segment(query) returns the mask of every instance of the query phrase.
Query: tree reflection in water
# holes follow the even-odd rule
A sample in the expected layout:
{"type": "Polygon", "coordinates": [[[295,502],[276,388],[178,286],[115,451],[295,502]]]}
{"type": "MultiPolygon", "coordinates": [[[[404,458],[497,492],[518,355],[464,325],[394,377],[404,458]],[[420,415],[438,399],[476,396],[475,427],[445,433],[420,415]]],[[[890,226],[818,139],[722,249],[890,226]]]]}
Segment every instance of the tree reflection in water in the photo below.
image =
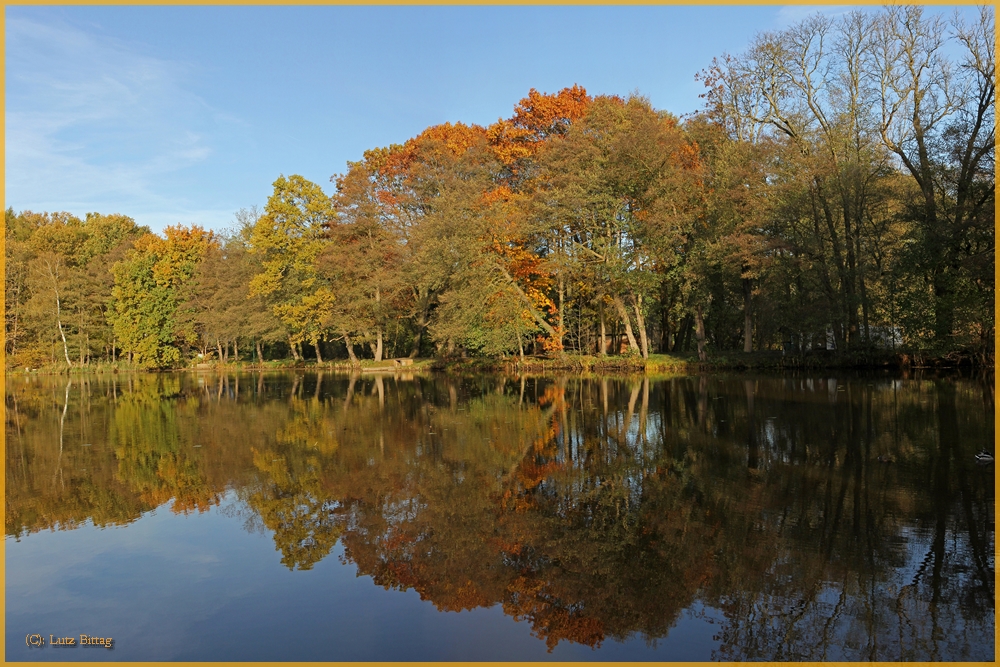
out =
{"type": "Polygon", "coordinates": [[[506,614],[526,622],[550,648],[565,640],[590,646],[637,636],[652,642],[667,635],[681,613],[697,603],[722,612],[716,658],[724,660],[991,660],[994,648],[994,469],[974,465],[974,454],[994,439],[992,379],[858,377],[644,378],[346,376],[321,374],[176,375],[9,379],[6,394],[7,534],[20,539],[44,529],[126,524],[168,501],[173,512],[206,511],[233,489],[239,502],[223,510],[242,517],[248,529],[269,532],[288,569],[309,569],[341,541],[346,558],[385,589],[413,589],[443,612],[501,605],[506,614]]]}

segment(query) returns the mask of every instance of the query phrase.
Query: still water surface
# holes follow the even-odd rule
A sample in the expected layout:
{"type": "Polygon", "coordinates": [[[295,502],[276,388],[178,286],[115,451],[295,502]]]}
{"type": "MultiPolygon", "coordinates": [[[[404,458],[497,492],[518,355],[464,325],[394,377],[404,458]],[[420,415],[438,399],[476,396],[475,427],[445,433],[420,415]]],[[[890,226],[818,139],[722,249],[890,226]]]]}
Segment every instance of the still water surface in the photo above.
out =
{"type": "Polygon", "coordinates": [[[613,378],[290,374],[262,373],[9,378],[6,387],[6,659],[19,660],[992,660],[994,656],[994,467],[975,464],[976,451],[994,448],[992,379],[874,376],[613,378]],[[99,646],[26,646],[32,632],[45,638],[92,636],[115,639],[113,651],[99,646]]]}

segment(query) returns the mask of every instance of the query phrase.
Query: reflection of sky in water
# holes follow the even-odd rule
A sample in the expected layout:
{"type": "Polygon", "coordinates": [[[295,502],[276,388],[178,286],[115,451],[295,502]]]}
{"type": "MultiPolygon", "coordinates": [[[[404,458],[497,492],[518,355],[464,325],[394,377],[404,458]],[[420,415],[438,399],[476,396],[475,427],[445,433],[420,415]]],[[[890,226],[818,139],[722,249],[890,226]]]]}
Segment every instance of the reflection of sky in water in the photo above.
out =
{"type": "MultiPolygon", "coordinates": [[[[7,538],[7,660],[326,660],[709,660],[721,614],[696,603],[682,613],[669,636],[647,644],[640,636],[624,644],[607,639],[598,650],[564,641],[548,654],[544,642],[532,637],[527,622],[515,622],[498,606],[443,614],[413,591],[385,590],[357,572],[355,564],[345,564],[342,545],[310,570],[290,570],[280,564],[269,534],[247,533],[239,519],[215,508],[203,514],[175,515],[163,507],[124,527],[99,529],[89,523],[71,531],[36,533],[18,542],[7,538]],[[115,638],[114,651],[92,647],[27,649],[23,636],[30,632],[74,636],[82,633],[115,638]]],[[[238,502],[231,491],[222,502],[223,507],[238,502]]],[[[396,516],[412,511],[396,507],[396,516]]]]}

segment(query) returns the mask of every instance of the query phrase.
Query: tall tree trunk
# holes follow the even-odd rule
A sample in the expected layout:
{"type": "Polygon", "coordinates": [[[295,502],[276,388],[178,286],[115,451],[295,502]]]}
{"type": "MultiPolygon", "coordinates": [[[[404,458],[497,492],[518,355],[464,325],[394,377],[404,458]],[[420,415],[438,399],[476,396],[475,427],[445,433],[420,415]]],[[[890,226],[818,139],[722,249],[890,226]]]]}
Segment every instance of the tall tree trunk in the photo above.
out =
{"type": "Polygon", "coordinates": [[[223,364],[224,358],[222,349],[221,342],[218,338],[216,341],[216,345],[218,353],[218,362],[223,364]]]}
{"type": "Polygon", "coordinates": [[[260,340],[255,340],[255,345],[257,357],[257,363],[260,364],[263,362],[262,346],[260,340]]]}
{"type": "Polygon", "coordinates": [[[289,343],[292,354],[295,361],[299,361],[301,358],[297,347],[297,343],[290,338],[289,343]]]}
{"type": "Polygon", "coordinates": [[[72,364],[68,352],[68,347],[64,331],[61,322],[61,305],[58,288],[57,278],[49,261],[45,260],[49,275],[52,280],[56,306],[57,324],[58,329],[62,342],[65,357],[68,367],[72,369],[72,364]]]}
{"type": "Polygon", "coordinates": [[[696,330],[696,337],[698,353],[698,357],[700,361],[706,361],[707,357],[705,349],[705,339],[706,339],[702,305],[697,305],[695,316],[696,330]]]}
{"type": "Polygon", "coordinates": [[[618,296],[614,296],[613,301],[624,326],[629,343],[631,351],[639,352],[639,347],[632,330],[630,319],[624,304],[618,296]]]}
{"type": "Polygon", "coordinates": [[[315,352],[318,365],[323,363],[321,349],[321,339],[317,338],[314,342],[315,352]]]}
{"type": "Polygon", "coordinates": [[[351,339],[348,333],[345,331],[343,334],[343,338],[346,346],[350,361],[351,365],[358,365],[359,363],[355,353],[351,339]]]}
{"type": "Polygon", "coordinates": [[[672,326],[669,315],[669,308],[661,300],[661,327],[660,352],[669,352],[673,346],[672,338],[671,337],[674,332],[672,326]]]}
{"type": "Polygon", "coordinates": [[[78,328],[79,354],[80,358],[79,362],[81,369],[86,363],[86,348],[89,346],[85,344],[86,337],[83,314],[81,310],[80,321],[78,328]]]}
{"type": "Polygon", "coordinates": [[[863,338],[866,345],[871,345],[869,311],[870,306],[866,284],[863,270],[859,275],[859,286],[861,298],[862,313],[863,338]]]}
{"type": "Polygon", "coordinates": [[[233,354],[234,362],[238,362],[239,358],[238,346],[238,342],[236,338],[233,341],[233,354]]]}
{"type": "Polygon", "coordinates": [[[428,314],[430,299],[431,297],[429,291],[425,289],[416,293],[419,306],[415,320],[416,330],[411,347],[409,358],[416,358],[419,354],[424,331],[425,331],[428,323],[428,314]]]}
{"type": "MultiPolygon", "coordinates": [[[[376,344],[373,348],[373,355],[376,362],[382,361],[383,353],[383,328],[381,322],[376,322],[376,344]]],[[[380,304],[381,300],[381,291],[379,287],[376,287],[375,295],[376,307],[376,312],[381,312],[380,304]]]]}
{"type": "MultiPolygon", "coordinates": [[[[814,220],[824,220],[830,239],[833,259],[840,283],[840,289],[835,299],[831,293],[831,303],[838,304],[840,313],[831,313],[835,335],[837,350],[841,351],[847,348],[847,342],[845,336],[849,334],[852,319],[849,313],[854,305],[853,287],[844,258],[843,252],[837,231],[832,210],[826,197],[822,178],[816,177],[813,181],[812,195],[811,199],[814,220]],[[848,331],[844,330],[846,325],[848,331]]],[[[854,321],[856,328],[856,310],[855,308],[854,321]]],[[[818,223],[814,222],[814,227],[818,230],[818,223]]]]}
{"type": "Polygon", "coordinates": [[[752,352],[752,279],[743,277],[742,281],[744,304],[744,339],[743,352],[752,352]]]}
{"type": "Polygon", "coordinates": [[[560,273],[558,292],[559,310],[558,319],[559,323],[556,329],[558,334],[557,337],[558,348],[561,352],[563,349],[563,339],[565,331],[564,308],[565,280],[561,271],[560,273]]]}
{"type": "Polygon", "coordinates": [[[844,234],[847,284],[845,291],[845,302],[847,313],[847,348],[854,348],[860,340],[860,328],[858,314],[859,299],[857,293],[857,243],[854,237],[858,228],[852,226],[852,210],[860,205],[852,201],[849,195],[849,189],[842,185],[841,187],[844,193],[842,197],[844,234]]]}
{"type": "Polygon", "coordinates": [[[424,325],[421,325],[418,321],[417,325],[417,329],[414,335],[409,354],[409,358],[416,358],[419,354],[424,325]]]}
{"type": "Polygon", "coordinates": [[[943,344],[946,349],[950,349],[952,342],[952,333],[954,326],[954,302],[953,298],[954,288],[952,277],[943,262],[942,265],[935,268],[933,276],[934,304],[934,330],[935,342],[943,344]]]}
{"type": "Polygon", "coordinates": [[[603,300],[603,298],[600,305],[600,346],[599,355],[603,357],[607,356],[607,350],[608,344],[606,332],[606,325],[603,300]]]}
{"type": "Polygon", "coordinates": [[[644,359],[648,359],[649,354],[648,349],[648,340],[645,321],[642,312],[642,295],[637,295],[632,303],[637,320],[637,327],[639,332],[641,345],[641,352],[644,359]]]}
{"type": "Polygon", "coordinates": [[[692,326],[692,318],[690,314],[686,314],[680,324],[670,352],[683,352],[687,350],[690,338],[692,326]]]}

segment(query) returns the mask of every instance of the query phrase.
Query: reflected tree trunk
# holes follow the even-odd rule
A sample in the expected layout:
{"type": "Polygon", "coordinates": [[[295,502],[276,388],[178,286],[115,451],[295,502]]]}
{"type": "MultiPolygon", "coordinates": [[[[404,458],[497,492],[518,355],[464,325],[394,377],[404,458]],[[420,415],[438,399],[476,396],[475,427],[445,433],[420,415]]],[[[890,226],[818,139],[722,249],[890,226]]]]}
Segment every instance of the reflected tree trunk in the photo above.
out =
{"type": "Polygon", "coordinates": [[[757,470],[759,465],[759,447],[757,429],[755,417],[754,395],[755,391],[754,382],[749,380],[744,381],[747,404],[747,425],[748,469],[757,470]]]}
{"type": "Polygon", "coordinates": [[[707,406],[708,402],[707,391],[708,385],[706,376],[700,376],[698,385],[699,389],[697,407],[698,423],[703,429],[707,429],[707,406]]]}
{"type": "Polygon", "coordinates": [[[950,482],[951,462],[958,450],[959,427],[955,403],[955,387],[953,381],[945,379],[936,381],[938,428],[938,452],[934,462],[932,485],[934,496],[934,535],[932,543],[933,564],[931,585],[932,591],[932,603],[936,604],[941,600],[943,588],[945,584],[943,572],[946,563],[947,553],[946,543],[952,495],[950,482]]]}
{"type": "Polygon", "coordinates": [[[377,390],[380,411],[384,408],[385,402],[385,393],[383,381],[383,378],[380,374],[376,374],[374,382],[376,392],[377,390]]]}
{"type": "Polygon", "coordinates": [[[355,386],[360,374],[356,373],[352,373],[349,378],[349,382],[343,408],[345,412],[346,412],[352,402],[355,390],[355,386]]]}
{"type": "Polygon", "coordinates": [[[627,434],[630,428],[633,415],[635,410],[635,406],[639,396],[641,385],[637,383],[632,386],[625,419],[620,430],[620,437],[623,441],[627,441],[627,434]]]}
{"type": "Polygon", "coordinates": [[[605,420],[605,433],[607,426],[606,421],[608,414],[608,380],[606,377],[602,377],[601,382],[601,395],[603,407],[603,413],[605,420]]]}
{"type": "Polygon", "coordinates": [[[648,443],[647,432],[647,422],[649,402],[649,378],[644,376],[642,383],[642,401],[640,409],[639,426],[641,440],[644,446],[648,443]]]}
{"type": "Polygon", "coordinates": [[[62,462],[64,447],[64,423],[68,408],[68,399],[71,386],[73,380],[68,380],[65,388],[64,403],[63,409],[61,415],[59,427],[59,450],[56,470],[54,471],[53,480],[53,486],[58,476],[61,488],[64,488],[64,483],[62,467],[62,462]]]}

